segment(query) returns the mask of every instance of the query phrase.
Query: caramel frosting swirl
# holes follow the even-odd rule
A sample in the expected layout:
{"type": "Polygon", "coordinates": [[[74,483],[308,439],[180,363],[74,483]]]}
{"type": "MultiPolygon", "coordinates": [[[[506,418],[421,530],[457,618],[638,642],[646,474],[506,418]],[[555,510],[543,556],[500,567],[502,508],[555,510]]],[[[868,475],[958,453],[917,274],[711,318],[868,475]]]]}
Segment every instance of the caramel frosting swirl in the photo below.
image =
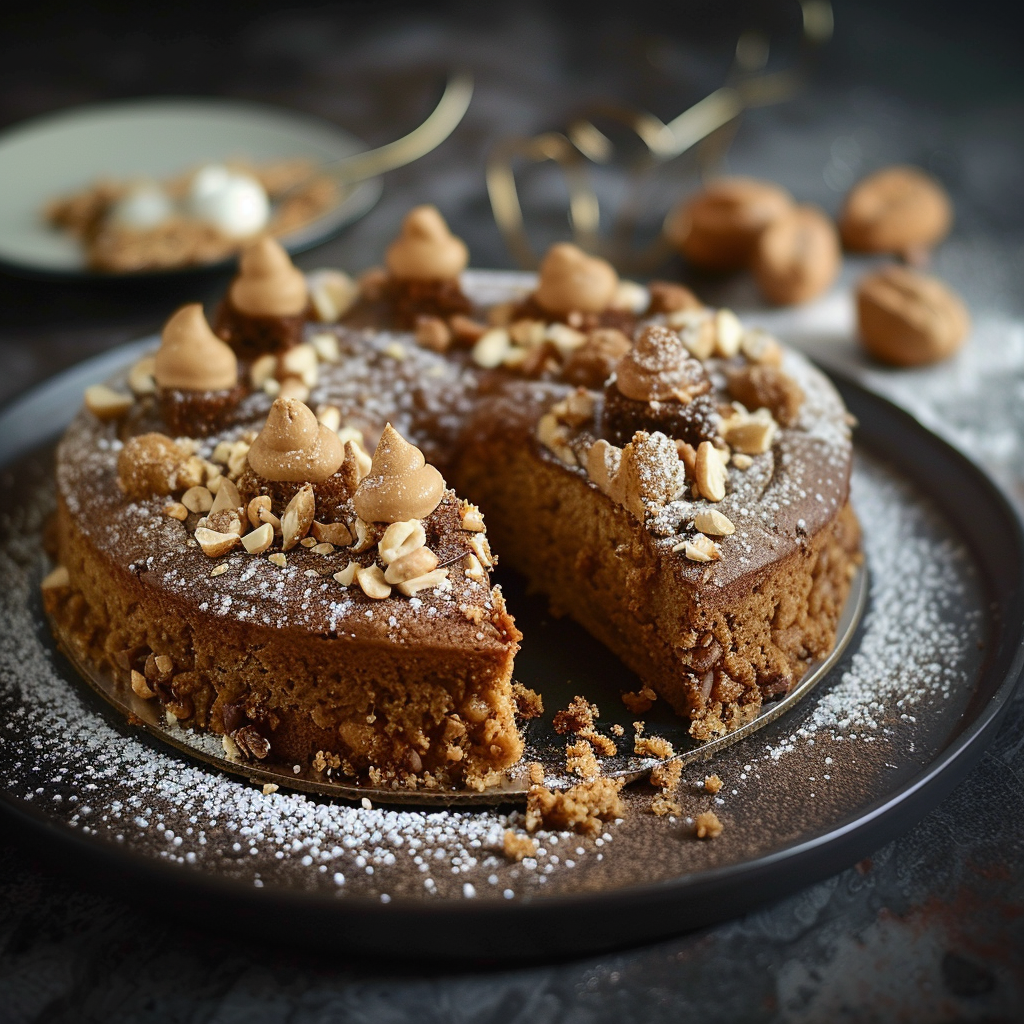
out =
{"type": "Polygon", "coordinates": [[[194,391],[216,391],[233,389],[238,382],[237,358],[232,349],[214,334],[205,317],[201,304],[193,303],[183,307],[171,316],[162,330],[161,344],[155,355],[154,380],[160,388],[194,391]]]}
{"type": "Polygon", "coordinates": [[[308,287],[305,277],[292,263],[285,249],[275,239],[265,236],[258,239],[242,251],[240,258],[240,273],[231,284],[229,292],[230,303],[240,312],[252,316],[295,316],[301,314],[308,304],[308,287]]]}
{"type": "Polygon", "coordinates": [[[353,504],[357,513],[364,521],[393,523],[413,519],[423,519],[436,509],[444,493],[445,483],[437,469],[427,464],[421,451],[403,438],[389,423],[385,427],[374,453],[370,470],[360,483],[353,498],[353,504]]]}
{"type": "Polygon", "coordinates": [[[468,250],[464,242],[452,234],[447,224],[437,209],[431,205],[422,205],[411,210],[404,219],[400,235],[386,250],[386,264],[391,275],[397,279],[438,281],[457,278],[468,265],[468,250]]]}
{"type": "Polygon", "coordinates": [[[619,282],[617,273],[609,263],[599,258],[589,256],[576,246],[569,243],[558,243],[549,250],[540,266],[538,284],[533,297],[543,308],[554,314],[563,315],[573,312],[599,313],[608,309],[614,298],[619,282]]]}
{"type": "Polygon", "coordinates": [[[279,398],[274,401],[263,429],[253,442],[248,453],[249,465],[258,476],[270,481],[319,483],[331,477],[340,467],[344,458],[344,449],[338,435],[327,426],[319,422],[311,410],[303,403],[294,399],[279,398]]]}
{"type": "Polygon", "coordinates": [[[650,325],[644,329],[631,350],[622,357],[616,367],[616,387],[625,397],[640,401],[659,401],[673,399],[687,404],[695,397],[710,390],[711,383],[700,361],[692,357],[676,332],[660,325],[650,325]]]}

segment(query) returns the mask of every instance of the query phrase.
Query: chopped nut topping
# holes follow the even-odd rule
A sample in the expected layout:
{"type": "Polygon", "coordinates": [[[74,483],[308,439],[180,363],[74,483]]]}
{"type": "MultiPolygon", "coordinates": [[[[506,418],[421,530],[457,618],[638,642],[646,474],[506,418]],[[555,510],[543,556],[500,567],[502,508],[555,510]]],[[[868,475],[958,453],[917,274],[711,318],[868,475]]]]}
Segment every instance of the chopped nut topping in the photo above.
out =
{"type": "Polygon", "coordinates": [[[353,524],[355,536],[355,542],[352,548],[352,553],[356,554],[360,554],[370,549],[377,543],[378,538],[378,534],[375,528],[358,517],[353,524]]]}
{"type": "Polygon", "coordinates": [[[580,348],[587,341],[587,335],[560,322],[553,322],[545,329],[544,340],[549,341],[553,344],[563,359],[568,357],[572,352],[580,348]]]}
{"type": "Polygon", "coordinates": [[[530,348],[542,344],[545,339],[546,324],[543,320],[523,319],[513,322],[508,329],[511,340],[517,345],[526,348],[530,348]]]}
{"type": "Polygon", "coordinates": [[[313,522],[315,510],[315,499],[311,484],[304,484],[302,488],[295,494],[287,506],[281,519],[282,541],[282,550],[287,551],[294,547],[308,532],[313,522]]]}
{"type": "Polygon", "coordinates": [[[685,542],[681,545],[686,558],[693,561],[702,562],[716,561],[721,559],[721,553],[715,542],[702,534],[698,534],[693,538],[685,542]]]}
{"type": "Polygon", "coordinates": [[[408,357],[408,352],[403,343],[393,340],[386,344],[383,350],[384,354],[398,362],[404,361],[408,357]]]}
{"type": "Polygon", "coordinates": [[[717,502],[725,498],[727,475],[726,466],[719,451],[708,441],[704,441],[698,446],[695,462],[694,473],[696,485],[703,497],[710,501],[717,502]]]}
{"type": "Polygon", "coordinates": [[[551,407],[550,412],[561,422],[571,427],[577,427],[591,420],[594,414],[594,399],[592,393],[582,387],[578,387],[576,390],[551,407]]]}
{"type": "Polygon", "coordinates": [[[299,543],[303,548],[310,549],[316,545],[317,541],[312,536],[308,536],[303,538],[299,543]]]}
{"type": "Polygon", "coordinates": [[[247,460],[250,444],[244,441],[237,441],[232,445],[228,455],[227,464],[230,479],[237,480],[245,469],[247,464],[247,460]]]}
{"type": "Polygon", "coordinates": [[[89,411],[102,421],[108,421],[123,417],[131,409],[133,402],[133,396],[120,394],[105,385],[94,385],[85,389],[84,400],[89,411]]]}
{"type": "Polygon", "coordinates": [[[781,365],[783,356],[782,349],[776,339],[762,330],[752,329],[744,332],[741,342],[741,350],[743,354],[750,362],[760,364],[775,366],[781,365]]]}
{"type": "Polygon", "coordinates": [[[310,301],[317,319],[324,323],[335,323],[348,312],[358,297],[359,288],[349,275],[339,270],[328,269],[311,273],[308,278],[310,301]]]}
{"type": "Polygon", "coordinates": [[[209,512],[212,508],[213,502],[213,495],[206,487],[197,485],[187,489],[182,496],[181,502],[190,512],[197,513],[209,512]]]}
{"type": "Polygon", "coordinates": [[[216,495],[209,511],[212,514],[227,510],[235,510],[242,507],[242,500],[234,482],[225,478],[220,478],[216,495]]]}
{"type": "Polygon", "coordinates": [[[739,353],[743,337],[744,329],[738,317],[731,310],[722,308],[715,315],[715,347],[716,353],[724,358],[732,358],[739,353]]]}
{"type": "Polygon", "coordinates": [[[732,535],[735,531],[734,525],[727,516],[715,509],[709,509],[698,512],[694,519],[694,527],[703,534],[711,536],[725,536],[732,535]]]}
{"type": "Polygon", "coordinates": [[[508,331],[503,328],[493,328],[486,331],[475,344],[472,350],[471,357],[475,364],[483,368],[493,369],[501,365],[510,349],[511,341],[508,331]]]}
{"type": "Polygon", "coordinates": [[[429,548],[423,546],[390,561],[384,576],[387,583],[395,585],[417,578],[433,571],[438,566],[438,558],[429,548]]]}
{"type": "Polygon", "coordinates": [[[155,393],[156,388],[155,377],[155,356],[146,356],[133,365],[128,374],[128,383],[135,397],[141,397],[155,393]]]}
{"type": "Polygon", "coordinates": [[[240,541],[239,535],[235,533],[222,533],[203,527],[198,527],[195,532],[195,538],[204,554],[210,557],[218,557],[231,551],[240,541]]]}
{"type": "Polygon", "coordinates": [[[322,332],[311,337],[309,341],[315,350],[320,361],[326,363],[337,363],[340,359],[340,352],[337,338],[333,333],[322,332]]]}
{"type": "Polygon", "coordinates": [[[332,545],[336,547],[345,547],[352,543],[352,534],[345,523],[336,523],[324,524],[314,521],[311,530],[313,536],[316,541],[332,545]]]}
{"type": "Polygon", "coordinates": [[[280,375],[284,378],[297,378],[308,388],[314,387],[318,380],[318,359],[316,351],[311,344],[305,343],[295,346],[284,353],[280,358],[280,375]]]}
{"type": "Polygon", "coordinates": [[[567,465],[572,466],[577,464],[576,455],[568,444],[569,432],[565,424],[559,422],[556,416],[549,412],[540,417],[537,427],[537,438],[547,448],[562,462],[567,465]]]}
{"type": "Polygon", "coordinates": [[[494,564],[494,559],[487,537],[481,534],[474,534],[468,541],[471,549],[485,568],[491,568],[494,564]]]}
{"type": "Polygon", "coordinates": [[[209,575],[212,577],[216,577],[226,573],[229,567],[227,563],[222,563],[212,569],[209,575]]]}
{"type": "Polygon", "coordinates": [[[341,415],[340,411],[336,406],[330,405],[322,405],[317,408],[316,413],[318,421],[333,431],[338,432],[341,425],[341,415]]]}
{"type": "Polygon", "coordinates": [[[276,397],[293,400],[304,403],[309,399],[309,388],[304,382],[294,377],[290,377],[281,382],[280,388],[277,390],[276,397]]]}
{"type": "Polygon", "coordinates": [[[749,455],[742,452],[733,453],[732,463],[737,469],[744,470],[749,469],[753,464],[753,460],[749,455]]]}
{"type": "Polygon", "coordinates": [[[344,569],[334,574],[333,577],[337,582],[346,587],[351,585],[355,578],[355,573],[360,567],[358,563],[350,561],[344,569]]]}
{"type": "Polygon", "coordinates": [[[264,523],[252,532],[242,537],[242,543],[246,551],[251,554],[260,554],[269,549],[274,542],[274,527],[269,523],[264,523]]]}
{"type": "Polygon", "coordinates": [[[151,689],[143,673],[136,670],[132,669],[130,673],[130,682],[133,692],[142,699],[148,700],[156,697],[156,692],[151,689]]]}
{"type": "Polygon", "coordinates": [[[446,352],[450,348],[452,341],[452,333],[448,325],[439,316],[420,316],[416,318],[415,340],[420,346],[438,353],[446,352]]]}
{"type": "Polygon", "coordinates": [[[355,570],[355,577],[356,581],[366,596],[376,600],[381,600],[388,597],[391,592],[391,587],[385,580],[384,574],[378,565],[374,564],[368,567],[360,567],[355,570]]]}
{"type": "Polygon", "coordinates": [[[234,533],[240,537],[244,532],[242,519],[237,509],[224,509],[216,513],[212,512],[197,525],[206,527],[216,532],[227,533],[234,533]]]}
{"type": "MultiPolygon", "coordinates": [[[[275,378],[277,370],[277,357],[269,352],[258,357],[252,364],[250,368],[250,379],[253,389],[262,390],[268,381],[275,378]]],[[[221,459],[217,461],[225,461],[221,459]]]]}
{"type": "MultiPolygon", "coordinates": [[[[768,409],[759,409],[754,414],[742,413],[723,421],[720,430],[726,442],[743,455],[763,454],[771,448],[778,426],[768,409]]],[[[735,455],[733,461],[741,468],[748,468],[751,463],[747,462],[746,467],[740,466],[739,459],[741,455],[735,455]]]]}
{"type": "Polygon", "coordinates": [[[475,554],[470,553],[465,556],[464,561],[464,565],[465,575],[470,579],[478,583],[487,584],[487,578],[486,572],[475,554]]]}
{"type": "Polygon", "coordinates": [[[450,572],[447,568],[439,568],[413,579],[404,581],[396,585],[399,592],[406,596],[411,597],[423,590],[434,588],[444,581],[450,572]]]}
{"type": "Polygon", "coordinates": [[[692,356],[702,362],[710,358],[716,347],[716,335],[715,322],[706,315],[697,320],[682,326],[678,329],[683,344],[692,356]]]}
{"type": "Polygon", "coordinates": [[[484,532],[485,528],[483,517],[478,507],[467,503],[460,509],[461,525],[463,530],[469,532],[484,532]]]}
{"type": "Polygon", "coordinates": [[[449,318],[448,324],[456,341],[461,345],[465,346],[475,344],[488,331],[488,325],[477,322],[466,316],[459,314],[455,314],[449,318]]]}
{"type": "Polygon", "coordinates": [[[425,545],[426,537],[422,522],[418,518],[390,524],[381,538],[378,546],[381,560],[387,565],[412,553],[425,545]]]}
{"type": "Polygon", "coordinates": [[[588,449],[586,467],[589,477],[602,492],[611,496],[613,488],[613,482],[618,473],[621,464],[622,450],[603,439],[599,439],[588,449]]]}
{"type": "Polygon", "coordinates": [[[280,529],[280,520],[271,512],[272,502],[268,496],[262,495],[252,498],[247,507],[247,516],[251,525],[255,528],[259,527],[266,523],[270,523],[275,531],[280,529]]]}
{"type": "Polygon", "coordinates": [[[281,552],[275,552],[268,556],[268,561],[281,568],[287,567],[287,558],[285,554],[281,552]]]}
{"type": "Polygon", "coordinates": [[[188,510],[181,502],[173,502],[164,507],[164,514],[171,518],[180,521],[187,520],[188,510]]]}

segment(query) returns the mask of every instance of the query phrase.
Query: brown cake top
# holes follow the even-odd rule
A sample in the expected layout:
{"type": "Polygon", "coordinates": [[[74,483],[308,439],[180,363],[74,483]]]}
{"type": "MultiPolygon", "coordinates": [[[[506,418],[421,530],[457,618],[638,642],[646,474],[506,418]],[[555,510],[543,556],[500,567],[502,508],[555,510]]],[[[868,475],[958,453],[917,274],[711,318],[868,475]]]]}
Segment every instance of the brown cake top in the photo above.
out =
{"type": "Polygon", "coordinates": [[[194,391],[215,391],[233,389],[238,381],[237,359],[232,349],[214,334],[205,317],[201,304],[194,303],[181,307],[165,324],[161,337],[161,344],[155,355],[153,375],[156,384],[161,388],[194,391]]]}
{"type": "Polygon", "coordinates": [[[252,316],[296,316],[303,312],[309,302],[309,292],[305,276],[293,264],[287,252],[279,242],[265,235],[243,249],[240,258],[240,272],[230,286],[229,295],[231,303],[239,312],[252,316]]]}

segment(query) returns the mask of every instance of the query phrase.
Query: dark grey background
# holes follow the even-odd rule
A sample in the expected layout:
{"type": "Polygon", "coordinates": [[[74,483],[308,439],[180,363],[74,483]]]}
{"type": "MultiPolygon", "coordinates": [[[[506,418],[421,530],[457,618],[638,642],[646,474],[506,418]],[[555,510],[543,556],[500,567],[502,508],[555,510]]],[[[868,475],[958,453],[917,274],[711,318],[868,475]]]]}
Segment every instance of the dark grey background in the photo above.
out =
{"type": "MultiPolygon", "coordinates": [[[[227,920],[201,920],[187,930],[90,887],[7,834],[0,841],[0,1020],[23,1021],[456,1021],[477,1022],[705,1021],[1016,1020],[1024,1016],[1024,701],[1018,698],[998,738],[972,776],[925,821],[860,865],[790,898],[699,934],[581,962],[472,970],[336,961],[326,935],[320,955],[249,946],[227,920]]],[[[376,262],[410,204],[435,201],[470,246],[475,266],[512,266],[488,211],[482,161],[498,136],[562,127],[573,110],[596,99],[627,99],[668,119],[723,82],[738,30],[763,26],[778,40],[773,59],[783,63],[796,27],[796,3],[706,3],[591,5],[582,10],[559,4],[350,5],[285,11],[276,5],[175,5],[158,11],[37,5],[6,19],[0,39],[0,125],[88,100],[138,95],[218,94],[272,102],[324,115],[375,144],[387,141],[417,124],[435,99],[444,70],[456,62],[474,69],[479,87],[468,116],[449,142],[419,163],[388,176],[380,206],[342,236],[301,260],[303,266],[338,265],[356,271],[376,262]]],[[[811,82],[796,101],[748,114],[737,135],[729,167],[779,180],[800,198],[836,211],[849,178],[896,159],[925,165],[947,183],[956,198],[957,229],[935,264],[981,308],[1020,324],[1024,311],[1024,74],[1019,56],[1021,16],[1008,4],[903,3],[836,3],[836,38],[821,54],[811,82]]],[[[208,276],[142,287],[56,285],[0,276],[0,400],[87,355],[157,328],[175,302],[214,296],[224,282],[208,276]]],[[[539,173],[524,188],[540,241],[565,232],[558,181],[539,173]]],[[[683,160],[652,198],[650,227],[669,200],[695,183],[693,165],[683,160]]],[[[757,308],[745,287],[687,277],[710,298],[731,293],[738,305],[757,308]]],[[[601,176],[602,195],[613,196],[616,177],[601,176]]],[[[669,261],[662,272],[686,277],[683,267],[669,261]]]]}

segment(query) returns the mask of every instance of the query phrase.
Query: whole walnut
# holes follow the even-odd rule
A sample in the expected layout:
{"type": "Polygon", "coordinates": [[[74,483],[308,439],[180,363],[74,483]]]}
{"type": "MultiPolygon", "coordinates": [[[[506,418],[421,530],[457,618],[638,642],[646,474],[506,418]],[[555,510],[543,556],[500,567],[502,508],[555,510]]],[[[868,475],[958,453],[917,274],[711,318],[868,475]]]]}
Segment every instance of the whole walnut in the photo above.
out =
{"type": "Polygon", "coordinates": [[[823,212],[812,206],[799,206],[777,219],[764,230],[757,243],[752,266],[755,279],[764,297],[775,304],[786,305],[807,302],[827,290],[837,278],[841,263],[839,238],[835,227],[823,212]]]}

